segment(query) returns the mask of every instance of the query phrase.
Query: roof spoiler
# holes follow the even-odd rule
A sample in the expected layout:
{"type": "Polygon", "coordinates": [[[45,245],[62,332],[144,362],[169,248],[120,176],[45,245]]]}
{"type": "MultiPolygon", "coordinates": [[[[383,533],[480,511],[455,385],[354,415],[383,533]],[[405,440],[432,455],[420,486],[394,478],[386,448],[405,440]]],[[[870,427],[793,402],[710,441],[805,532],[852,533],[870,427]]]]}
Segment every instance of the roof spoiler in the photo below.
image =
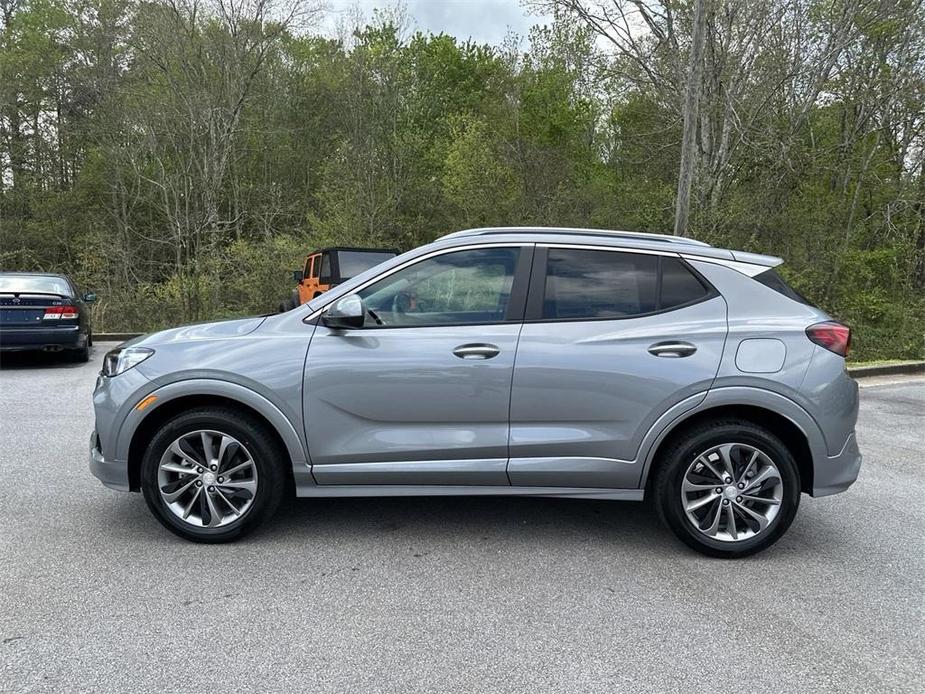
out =
{"type": "Polygon", "coordinates": [[[772,268],[780,265],[784,262],[782,258],[774,256],[753,253],[741,251],[732,251],[733,258],[739,262],[763,266],[772,268]]]}
{"type": "Polygon", "coordinates": [[[753,277],[783,263],[783,259],[773,256],[740,251],[727,251],[711,252],[717,249],[710,249],[710,251],[695,249],[686,249],[681,252],[682,257],[690,260],[703,261],[721,265],[737,271],[749,277],[753,277]]]}

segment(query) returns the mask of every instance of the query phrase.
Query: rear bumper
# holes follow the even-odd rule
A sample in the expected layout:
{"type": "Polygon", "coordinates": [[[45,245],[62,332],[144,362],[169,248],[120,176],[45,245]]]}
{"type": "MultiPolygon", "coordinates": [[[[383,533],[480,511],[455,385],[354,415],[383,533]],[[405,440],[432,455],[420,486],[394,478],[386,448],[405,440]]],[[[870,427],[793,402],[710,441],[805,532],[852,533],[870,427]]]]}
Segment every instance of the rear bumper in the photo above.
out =
{"type": "Polygon", "coordinates": [[[82,332],[79,325],[71,326],[39,327],[16,328],[8,327],[0,328],[0,351],[22,351],[42,349],[48,347],[53,347],[65,349],[79,349],[85,347],[87,340],[87,334],[82,332]]]}
{"type": "Polygon", "coordinates": [[[121,491],[130,491],[128,469],[127,463],[123,462],[105,459],[99,447],[96,431],[91,434],[90,443],[89,465],[91,473],[107,487],[121,491]]]}
{"type": "Polygon", "coordinates": [[[862,456],[859,450],[854,432],[852,431],[839,454],[829,457],[822,461],[816,461],[814,476],[813,497],[830,495],[845,491],[855,482],[858,476],[862,460],[862,456]]]}

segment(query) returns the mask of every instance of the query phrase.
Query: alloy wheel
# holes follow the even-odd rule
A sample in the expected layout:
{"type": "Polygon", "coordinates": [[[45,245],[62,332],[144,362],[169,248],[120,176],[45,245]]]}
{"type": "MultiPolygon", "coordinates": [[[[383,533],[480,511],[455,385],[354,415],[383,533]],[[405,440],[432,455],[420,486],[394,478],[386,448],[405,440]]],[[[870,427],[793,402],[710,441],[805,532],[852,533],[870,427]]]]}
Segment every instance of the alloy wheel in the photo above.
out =
{"type": "Polygon", "coordinates": [[[695,458],[685,472],[681,487],[681,503],[688,521],[700,533],[714,540],[732,542],[749,539],[764,532],[779,513],[783,497],[783,482],[778,467],[768,455],[754,446],[742,443],[725,443],[710,448],[695,458]]]}
{"type": "Polygon", "coordinates": [[[180,520],[195,527],[212,528],[225,526],[243,517],[252,506],[257,490],[257,470],[253,458],[245,446],[233,436],[214,430],[198,430],[181,435],[169,445],[160,459],[157,475],[158,490],[167,508],[180,520]]]}

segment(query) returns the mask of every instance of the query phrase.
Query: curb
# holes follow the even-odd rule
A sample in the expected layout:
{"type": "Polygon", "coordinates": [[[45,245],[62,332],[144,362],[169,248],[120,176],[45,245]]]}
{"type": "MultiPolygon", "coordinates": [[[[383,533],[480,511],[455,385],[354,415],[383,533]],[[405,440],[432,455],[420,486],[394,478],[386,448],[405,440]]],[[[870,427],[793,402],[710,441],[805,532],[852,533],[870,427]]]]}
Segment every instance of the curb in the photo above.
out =
{"type": "Polygon", "coordinates": [[[141,333],[99,333],[93,332],[93,340],[96,342],[123,342],[132,339],[141,335],[141,333]]]}
{"type": "Polygon", "coordinates": [[[862,378],[875,376],[892,375],[907,375],[925,373],[925,361],[905,362],[907,363],[854,367],[849,367],[848,370],[849,375],[854,378],[862,378]]]}

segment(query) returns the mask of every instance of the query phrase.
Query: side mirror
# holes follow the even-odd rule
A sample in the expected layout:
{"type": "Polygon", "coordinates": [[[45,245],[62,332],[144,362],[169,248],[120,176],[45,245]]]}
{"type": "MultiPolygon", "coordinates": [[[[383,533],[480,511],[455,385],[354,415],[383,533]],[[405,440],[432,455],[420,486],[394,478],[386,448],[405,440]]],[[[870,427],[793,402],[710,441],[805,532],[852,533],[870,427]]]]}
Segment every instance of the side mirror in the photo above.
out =
{"type": "Polygon", "coordinates": [[[91,292],[90,293],[86,293],[82,296],[82,300],[87,303],[92,303],[97,301],[97,295],[91,292]]]}
{"type": "Polygon", "coordinates": [[[298,283],[303,280],[303,270],[292,270],[291,272],[293,281],[298,283]]]}
{"type": "Polygon", "coordinates": [[[325,311],[322,317],[322,323],[326,326],[333,329],[341,329],[360,328],[364,325],[365,317],[365,309],[359,296],[355,294],[350,294],[339,299],[325,311]]]}

